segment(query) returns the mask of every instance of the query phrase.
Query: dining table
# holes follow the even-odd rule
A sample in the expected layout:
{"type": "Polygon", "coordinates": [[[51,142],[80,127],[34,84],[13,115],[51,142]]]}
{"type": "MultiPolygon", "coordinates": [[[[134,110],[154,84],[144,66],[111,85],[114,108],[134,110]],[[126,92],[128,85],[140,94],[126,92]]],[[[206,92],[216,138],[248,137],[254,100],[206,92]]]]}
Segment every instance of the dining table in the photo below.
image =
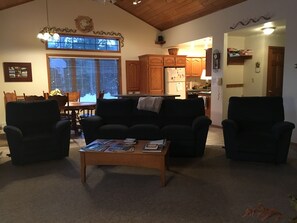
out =
{"type": "Polygon", "coordinates": [[[71,129],[74,130],[75,134],[75,135],[79,135],[79,127],[77,123],[79,122],[79,113],[84,110],[95,110],[96,108],[96,102],[67,102],[64,107],[63,106],[64,111],[69,112],[71,120],[71,129]]]}

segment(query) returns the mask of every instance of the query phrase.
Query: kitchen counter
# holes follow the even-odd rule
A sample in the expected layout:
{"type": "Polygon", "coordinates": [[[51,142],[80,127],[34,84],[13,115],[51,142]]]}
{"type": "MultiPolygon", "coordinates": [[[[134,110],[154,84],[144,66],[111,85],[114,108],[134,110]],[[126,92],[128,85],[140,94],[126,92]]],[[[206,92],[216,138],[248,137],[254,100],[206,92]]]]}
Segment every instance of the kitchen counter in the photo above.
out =
{"type": "Polygon", "coordinates": [[[158,97],[171,98],[175,99],[175,98],[180,96],[181,95],[176,95],[160,94],[156,95],[144,94],[121,94],[117,95],[112,95],[119,98],[132,98],[147,97],[158,97]]]}
{"type": "Polygon", "coordinates": [[[187,95],[192,95],[205,94],[210,95],[211,93],[211,91],[206,89],[193,89],[191,90],[187,90],[187,95]]]}

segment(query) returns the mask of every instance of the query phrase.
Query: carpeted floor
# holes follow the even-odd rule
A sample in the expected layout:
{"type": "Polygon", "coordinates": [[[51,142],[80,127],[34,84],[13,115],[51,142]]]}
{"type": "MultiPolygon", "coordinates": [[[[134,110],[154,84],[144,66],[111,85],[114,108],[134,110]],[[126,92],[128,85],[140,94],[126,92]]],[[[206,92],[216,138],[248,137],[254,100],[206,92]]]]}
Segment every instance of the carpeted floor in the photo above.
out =
{"type": "Polygon", "coordinates": [[[160,180],[158,171],[150,169],[119,166],[87,167],[87,184],[81,184],[80,179],[79,148],[84,145],[83,139],[71,139],[70,156],[64,160],[52,161],[23,166],[13,166],[10,160],[6,155],[8,148],[4,146],[0,148],[3,153],[0,157],[0,222],[35,222],[72,222],[106,222],[110,223],[117,222],[142,222],[146,223],[155,222],[169,222],[222,223],[261,222],[254,217],[241,217],[247,208],[254,208],[260,203],[269,208],[275,208],[283,214],[280,222],[289,222],[289,219],[297,215],[296,211],[291,206],[287,195],[292,194],[297,195],[297,152],[295,148],[290,149],[288,163],[283,165],[231,161],[226,159],[222,148],[223,142],[221,129],[212,127],[209,133],[205,155],[201,158],[170,158],[170,170],[166,172],[167,182],[167,187],[160,187],[160,180]]]}

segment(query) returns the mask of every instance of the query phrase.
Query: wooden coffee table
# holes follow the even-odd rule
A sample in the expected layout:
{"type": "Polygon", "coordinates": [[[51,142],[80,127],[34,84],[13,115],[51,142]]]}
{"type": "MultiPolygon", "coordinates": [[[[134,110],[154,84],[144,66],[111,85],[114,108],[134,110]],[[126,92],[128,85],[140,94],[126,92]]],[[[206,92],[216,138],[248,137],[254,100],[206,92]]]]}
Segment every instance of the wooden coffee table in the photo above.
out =
{"type": "Polygon", "coordinates": [[[132,152],[106,152],[90,151],[86,151],[80,150],[81,168],[81,182],[84,183],[86,182],[86,165],[116,165],[131,166],[151,168],[160,170],[161,187],[166,185],[165,173],[166,167],[167,162],[166,162],[168,155],[168,150],[170,142],[168,141],[161,152],[142,152],[143,148],[148,141],[146,140],[138,140],[134,147],[136,149],[132,152]]]}

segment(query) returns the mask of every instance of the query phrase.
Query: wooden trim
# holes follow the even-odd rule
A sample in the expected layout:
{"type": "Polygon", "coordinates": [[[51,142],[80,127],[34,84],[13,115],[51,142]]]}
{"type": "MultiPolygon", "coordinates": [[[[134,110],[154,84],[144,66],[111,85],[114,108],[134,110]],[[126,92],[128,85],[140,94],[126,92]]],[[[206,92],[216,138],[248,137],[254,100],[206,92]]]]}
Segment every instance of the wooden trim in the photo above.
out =
{"type": "Polygon", "coordinates": [[[226,88],[235,88],[242,87],[245,85],[243,84],[226,84],[226,88]]]}

